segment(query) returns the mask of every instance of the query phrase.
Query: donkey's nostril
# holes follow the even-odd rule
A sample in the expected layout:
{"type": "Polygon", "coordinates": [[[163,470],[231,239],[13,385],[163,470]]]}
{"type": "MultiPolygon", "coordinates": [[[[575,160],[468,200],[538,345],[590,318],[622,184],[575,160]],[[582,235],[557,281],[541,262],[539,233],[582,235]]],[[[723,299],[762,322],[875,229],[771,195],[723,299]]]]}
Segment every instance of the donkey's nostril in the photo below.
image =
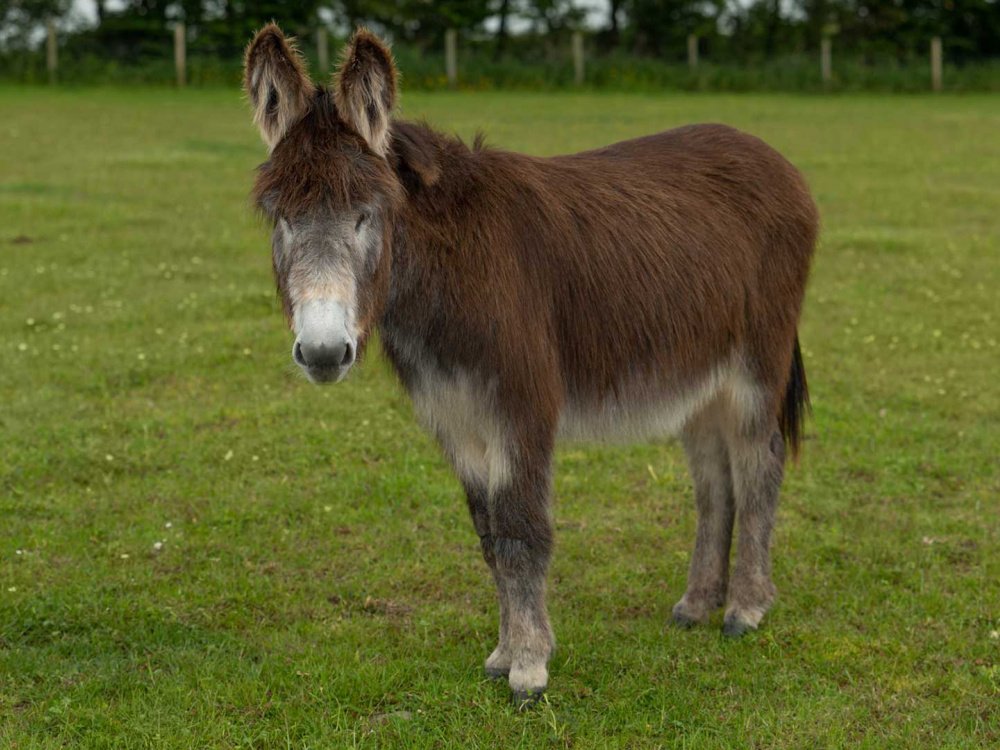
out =
{"type": "Polygon", "coordinates": [[[340,362],[340,367],[346,367],[351,365],[354,360],[354,350],[350,343],[347,341],[343,355],[340,362]]]}
{"type": "Polygon", "coordinates": [[[296,342],[293,348],[293,358],[296,363],[301,366],[305,366],[307,364],[303,355],[301,342],[296,342]]]}

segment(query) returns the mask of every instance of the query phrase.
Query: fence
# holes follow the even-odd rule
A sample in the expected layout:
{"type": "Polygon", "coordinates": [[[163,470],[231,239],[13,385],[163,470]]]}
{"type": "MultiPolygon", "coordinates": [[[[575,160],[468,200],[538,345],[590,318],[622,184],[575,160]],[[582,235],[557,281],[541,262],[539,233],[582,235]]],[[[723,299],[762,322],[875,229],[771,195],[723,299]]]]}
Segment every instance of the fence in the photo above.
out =
{"type": "MultiPolygon", "coordinates": [[[[184,88],[187,82],[187,30],[184,23],[178,21],[173,30],[174,67],[177,87],[184,88]]],[[[443,70],[447,83],[451,87],[458,87],[460,71],[458,48],[458,33],[454,28],[446,31],[443,70]]],[[[586,54],[583,34],[577,30],[571,35],[570,55],[572,63],[574,85],[581,87],[588,83],[586,54]]],[[[930,66],[929,77],[932,91],[939,92],[943,90],[943,54],[941,38],[936,36],[930,40],[930,66]]],[[[55,24],[51,21],[47,22],[46,63],[49,83],[55,85],[59,79],[58,39],[55,24]]],[[[821,41],[819,65],[819,78],[825,88],[829,88],[834,79],[832,38],[825,36],[821,41]]],[[[329,35],[325,26],[316,29],[315,40],[319,73],[326,74],[329,66],[329,35]]],[[[699,36],[692,34],[687,37],[687,66],[692,73],[697,72],[699,65],[699,36]]]]}

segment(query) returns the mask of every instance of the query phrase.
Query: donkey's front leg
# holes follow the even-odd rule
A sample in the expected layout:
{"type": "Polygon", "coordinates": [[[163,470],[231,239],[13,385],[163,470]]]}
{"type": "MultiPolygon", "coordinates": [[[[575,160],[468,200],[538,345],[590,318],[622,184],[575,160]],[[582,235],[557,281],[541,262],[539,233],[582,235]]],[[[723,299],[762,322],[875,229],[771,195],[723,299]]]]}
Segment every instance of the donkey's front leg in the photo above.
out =
{"type": "MultiPolygon", "coordinates": [[[[490,519],[487,489],[485,483],[481,484],[471,481],[463,480],[469,510],[476,532],[479,537],[483,555],[499,590],[501,581],[497,577],[494,544],[490,529],[490,519]]],[[[492,678],[506,677],[510,671],[512,660],[509,644],[509,633],[507,611],[505,600],[501,595],[499,599],[499,637],[497,646],[485,662],[485,673],[492,678]]]]}
{"type": "Polygon", "coordinates": [[[507,671],[511,690],[520,703],[539,698],[546,690],[548,679],[547,664],[555,646],[554,637],[548,619],[545,600],[547,571],[552,549],[553,533],[549,510],[549,456],[520,457],[502,483],[495,483],[489,495],[490,550],[486,551],[486,542],[484,537],[484,552],[491,565],[497,585],[501,612],[500,645],[487,661],[487,671],[496,674],[507,671]]]}

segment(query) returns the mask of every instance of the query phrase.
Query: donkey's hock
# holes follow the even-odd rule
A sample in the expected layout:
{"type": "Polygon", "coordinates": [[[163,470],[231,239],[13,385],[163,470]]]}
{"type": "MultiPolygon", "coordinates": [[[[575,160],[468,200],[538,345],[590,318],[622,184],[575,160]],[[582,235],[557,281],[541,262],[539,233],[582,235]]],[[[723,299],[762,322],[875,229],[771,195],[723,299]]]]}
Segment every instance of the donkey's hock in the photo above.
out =
{"type": "Polygon", "coordinates": [[[246,51],[244,86],[270,157],[257,172],[252,198],[273,225],[272,260],[278,290],[295,340],[292,356],[314,382],[343,379],[374,329],[424,425],[434,434],[458,475],[499,596],[499,640],[485,664],[488,675],[506,678],[519,700],[536,699],[546,688],[554,639],[546,611],[546,576],[554,538],[550,513],[552,451],[558,438],[640,440],[680,435],[694,480],[698,524],[687,589],[674,607],[672,622],[688,628],[725,606],[723,633],[734,636],[758,627],[774,600],[769,547],[786,455],[798,450],[809,395],[796,332],[819,220],[808,189],[796,169],[759,139],[722,125],[689,126],[575,155],[539,158],[463,142],[393,116],[397,93],[396,68],[387,46],[363,28],[348,42],[337,78],[327,86],[313,84],[294,45],[271,24],[260,31],[246,51]],[[733,534],[738,527],[734,565],[729,565],[733,534]]]}

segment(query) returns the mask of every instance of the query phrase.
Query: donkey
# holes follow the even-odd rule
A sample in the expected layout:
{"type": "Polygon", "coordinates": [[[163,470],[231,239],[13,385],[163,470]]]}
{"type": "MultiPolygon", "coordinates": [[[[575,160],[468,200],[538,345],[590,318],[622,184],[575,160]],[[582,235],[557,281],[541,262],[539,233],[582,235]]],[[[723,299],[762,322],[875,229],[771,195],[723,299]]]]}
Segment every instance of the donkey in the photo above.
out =
{"type": "Polygon", "coordinates": [[[546,611],[546,577],[553,546],[550,468],[557,437],[576,439],[682,437],[694,482],[699,521],[687,587],[670,618],[680,628],[706,622],[712,612],[726,604],[723,633],[734,637],[758,626],[774,600],[769,545],[786,454],[797,454],[809,397],[796,330],[818,227],[817,211],[802,176],[781,155],[756,138],[720,124],[689,126],[573,155],[541,159],[487,147],[479,136],[470,147],[425,125],[396,119],[397,73],[389,48],[364,28],[347,42],[337,76],[329,88],[312,82],[293,43],[272,23],[256,34],[245,55],[244,87],[270,158],[256,172],[252,200],[273,225],[272,267],[283,309],[295,337],[292,357],[312,383],[341,382],[377,329],[385,354],[411,397],[417,416],[436,438],[459,478],[499,598],[499,643],[484,663],[489,677],[507,677],[516,700],[536,699],[546,689],[554,639],[546,611]],[[734,523],[739,522],[735,569],[728,573],[734,523]]]}

